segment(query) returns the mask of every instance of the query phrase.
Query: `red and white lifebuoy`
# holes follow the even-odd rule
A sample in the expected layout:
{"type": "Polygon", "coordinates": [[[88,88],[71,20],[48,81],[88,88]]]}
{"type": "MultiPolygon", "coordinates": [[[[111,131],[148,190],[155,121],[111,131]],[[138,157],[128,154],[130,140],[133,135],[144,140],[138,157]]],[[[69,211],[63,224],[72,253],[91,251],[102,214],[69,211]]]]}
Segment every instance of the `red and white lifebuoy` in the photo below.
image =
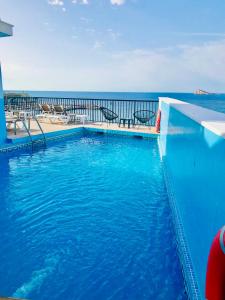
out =
{"type": "Polygon", "coordinates": [[[159,133],[160,131],[161,116],[161,110],[158,110],[156,120],[156,132],[159,133]]]}
{"type": "Polygon", "coordinates": [[[225,225],[217,234],[214,239],[211,247],[209,256],[208,260],[206,280],[206,299],[209,300],[224,300],[225,298],[225,225]]]}

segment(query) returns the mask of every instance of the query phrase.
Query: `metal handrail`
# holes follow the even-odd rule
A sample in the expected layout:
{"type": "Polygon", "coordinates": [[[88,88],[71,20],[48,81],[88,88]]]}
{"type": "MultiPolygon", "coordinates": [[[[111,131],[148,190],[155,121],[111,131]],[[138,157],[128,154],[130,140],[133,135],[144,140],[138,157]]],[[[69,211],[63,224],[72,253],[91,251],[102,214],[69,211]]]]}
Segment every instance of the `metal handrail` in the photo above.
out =
{"type": "Polygon", "coordinates": [[[15,122],[20,121],[21,121],[28,134],[32,144],[33,146],[33,141],[32,137],[30,133],[30,131],[27,126],[25,120],[26,119],[19,119],[15,122]]]}
{"type": "MultiPolygon", "coordinates": [[[[26,130],[26,132],[27,132],[33,147],[33,146],[35,142],[35,140],[33,140],[32,135],[28,127],[27,126],[25,119],[21,119],[23,118],[16,120],[15,122],[21,121],[23,125],[26,130]]],[[[38,125],[39,128],[42,134],[44,143],[46,146],[46,138],[43,130],[39,122],[36,117],[32,117],[32,119],[34,119],[38,125]]]]}
{"type": "Polygon", "coordinates": [[[40,124],[40,123],[36,117],[34,116],[33,118],[36,122],[37,123],[40,130],[43,136],[43,139],[45,142],[46,145],[46,137],[44,132],[40,124]]]}

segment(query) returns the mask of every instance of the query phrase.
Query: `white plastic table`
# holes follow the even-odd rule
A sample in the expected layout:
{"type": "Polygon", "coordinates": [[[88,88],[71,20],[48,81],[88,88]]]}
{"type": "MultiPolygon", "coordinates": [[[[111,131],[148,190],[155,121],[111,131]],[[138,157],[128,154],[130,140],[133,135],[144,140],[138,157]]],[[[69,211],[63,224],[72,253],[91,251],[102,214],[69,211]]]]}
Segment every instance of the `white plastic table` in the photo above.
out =
{"type": "Polygon", "coordinates": [[[88,115],[79,115],[79,114],[75,116],[75,120],[80,121],[83,125],[86,123],[84,122],[88,120],[88,115]]]}

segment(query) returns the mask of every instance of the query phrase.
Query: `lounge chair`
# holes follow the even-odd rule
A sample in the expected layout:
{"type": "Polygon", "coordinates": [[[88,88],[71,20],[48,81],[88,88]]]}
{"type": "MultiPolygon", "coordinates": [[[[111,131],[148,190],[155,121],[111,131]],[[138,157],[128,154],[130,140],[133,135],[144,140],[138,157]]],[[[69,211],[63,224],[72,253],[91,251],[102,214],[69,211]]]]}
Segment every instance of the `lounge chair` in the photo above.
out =
{"type": "Polygon", "coordinates": [[[39,107],[43,114],[52,114],[53,113],[52,108],[49,104],[38,104],[39,107]]]}
{"type": "Polygon", "coordinates": [[[58,114],[65,115],[67,114],[65,109],[64,109],[62,105],[53,105],[53,109],[54,113],[58,114]]]}
{"type": "Polygon", "coordinates": [[[77,114],[73,113],[71,113],[61,105],[53,105],[53,109],[55,114],[62,117],[66,120],[68,120],[68,122],[73,121],[75,121],[77,116],[77,114]]]}
{"type": "Polygon", "coordinates": [[[54,106],[52,107],[48,104],[39,104],[39,106],[42,112],[41,114],[35,116],[39,119],[44,120],[48,119],[51,123],[58,123],[58,122],[66,124],[70,121],[70,117],[63,113],[60,113],[56,112],[54,106]]]}

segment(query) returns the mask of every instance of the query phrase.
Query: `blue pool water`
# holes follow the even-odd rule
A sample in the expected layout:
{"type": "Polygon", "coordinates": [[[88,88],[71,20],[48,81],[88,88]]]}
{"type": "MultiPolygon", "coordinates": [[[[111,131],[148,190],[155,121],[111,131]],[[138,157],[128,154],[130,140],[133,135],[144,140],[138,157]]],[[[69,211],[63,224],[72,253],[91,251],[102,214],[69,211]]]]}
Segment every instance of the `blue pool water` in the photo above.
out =
{"type": "Polygon", "coordinates": [[[45,149],[40,149],[32,153],[28,151],[15,154],[1,154],[0,159],[1,180],[0,185],[0,230],[1,240],[0,255],[1,259],[0,278],[0,295],[11,296],[36,300],[54,299],[117,300],[168,299],[166,300],[186,299],[182,274],[177,254],[171,215],[156,140],[144,140],[106,135],[93,135],[85,134],[65,141],[53,144],[45,149]]]}

